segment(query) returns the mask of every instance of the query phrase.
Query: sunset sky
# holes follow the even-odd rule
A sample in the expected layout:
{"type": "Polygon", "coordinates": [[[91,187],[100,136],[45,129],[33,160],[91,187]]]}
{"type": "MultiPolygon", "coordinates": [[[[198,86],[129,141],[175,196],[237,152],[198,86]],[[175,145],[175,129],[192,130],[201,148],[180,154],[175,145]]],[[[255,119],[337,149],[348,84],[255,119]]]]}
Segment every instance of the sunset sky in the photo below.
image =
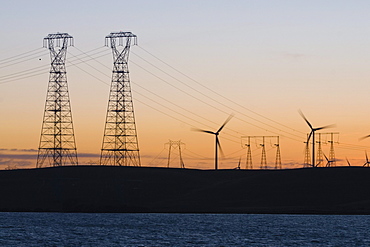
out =
{"type": "MultiPolygon", "coordinates": [[[[360,137],[370,134],[369,94],[370,88],[370,1],[265,1],[216,1],[212,0],[192,1],[68,1],[15,1],[3,1],[0,13],[2,39],[0,41],[0,170],[8,167],[35,168],[49,73],[50,59],[48,49],[42,48],[43,40],[49,33],[66,32],[74,37],[74,46],[68,48],[67,61],[67,73],[78,154],[81,164],[96,164],[99,159],[111,77],[112,57],[110,48],[104,46],[104,37],[114,31],[130,31],[138,36],[138,46],[132,46],[129,64],[142,166],[167,166],[168,146],[164,145],[170,140],[183,142],[183,159],[187,168],[213,169],[214,160],[214,136],[206,133],[194,132],[192,128],[216,131],[230,115],[235,115],[220,133],[220,140],[225,156],[220,162],[219,168],[235,168],[241,157],[241,168],[245,166],[246,149],[241,146],[246,142],[240,136],[279,136],[283,168],[301,167],[304,159],[305,142],[309,128],[297,111],[302,111],[315,128],[336,123],[336,127],[321,132],[340,132],[335,137],[335,153],[338,165],[347,165],[346,158],[354,165],[364,165],[366,149],[370,153],[370,139],[359,141],[360,137]]],[[[254,168],[259,168],[261,156],[260,140],[251,142],[254,168]]],[[[270,139],[266,143],[268,165],[274,167],[276,147],[270,139]]],[[[323,135],[323,152],[329,156],[328,136],[323,135]]],[[[170,167],[179,167],[178,159],[173,159],[170,167]]]]}

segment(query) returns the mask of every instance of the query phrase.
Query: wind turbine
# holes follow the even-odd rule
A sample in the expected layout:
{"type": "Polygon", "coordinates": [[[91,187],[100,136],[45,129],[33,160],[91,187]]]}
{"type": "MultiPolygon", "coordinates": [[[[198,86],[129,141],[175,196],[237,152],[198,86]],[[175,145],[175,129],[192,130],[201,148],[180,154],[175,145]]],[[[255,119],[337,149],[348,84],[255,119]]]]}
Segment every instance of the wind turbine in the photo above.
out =
{"type": "MultiPolygon", "coordinates": [[[[367,152],[365,150],[366,161],[363,166],[366,167],[364,166],[368,166],[369,168],[370,162],[368,158],[367,152]]],[[[370,137],[370,135],[366,135],[366,136],[360,138],[359,140],[362,140],[367,138],[370,137]]]]}
{"type": "Polygon", "coordinates": [[[215,135],[215,170],[218,170],[218,150],[219,148],[222,153],[222,151],[219,140],[218,136],[220,132],[224,127],[231,119],[233,116],[234,115],[230,115],[219,129],[215,132],[206,130],[198,129],[193,129],[196,131],[207,133],[215,135]]]}
{"type": "Polygon", "coordinates": [[[324,156],[327,161],[327,163],[326,167],[331,167],[331,165],[329,165],[335,161],[336,160],[329,160],[325,154],[323,153],[324,156]]]}
{"type": "Polygon", "coordinates": [[[336,126],[334,125],[329,125],[317,128],[313,128],[312,124],[309,122],[302,112],[302,111],[299,110],[299,113],[306,122],[310,128],[311,130],[311,131],[308,137],[307,142],[307,146],[312,135],[312,167],[316,167],[315,162],[315,132],[319,130],[332,127],[336,126]]]}
{"type": "Polygon", "coordinates": [[[365,150],[366,160],[366,161],[363,166],[366,167],[364,166],[368,166],[369,168],[370,162],[368,158],[367,152],[365,150]]]}

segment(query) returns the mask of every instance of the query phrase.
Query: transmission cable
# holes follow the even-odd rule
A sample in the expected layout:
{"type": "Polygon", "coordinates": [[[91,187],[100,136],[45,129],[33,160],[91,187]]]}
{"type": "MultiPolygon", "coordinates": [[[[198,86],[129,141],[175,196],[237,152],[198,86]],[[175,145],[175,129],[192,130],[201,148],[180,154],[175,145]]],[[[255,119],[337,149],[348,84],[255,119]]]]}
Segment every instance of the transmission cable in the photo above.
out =
{"type": "MultiPolygon", "coordinates": [[[[176,106],[181,109],[190,113],[206,120],[215,124],[218,124],[214,122],[207,119],[188,110],[178,105],[168,101],[168,100],[146,89],[138,84],[137,84],[132,81],[131,82],[131,83],[148,92],[171,104],[176,106]]],[[[165,108],[169,109],[169,110],[174,112],[177,114],[182,115],[182,116],[191,120],[198,123],[202,124],[204,124],[194,119],[186,116],[168,107],[163,105],[152,99],[151,99],[137,91],[133,90],[134,92],[142,96],[143,97],[148,99],[160,105],[165,108]]],[[[91,76],[107,85],[109,85],[104,81],[93,75],[85,70],[84,70],[75,64],[72,64],[75,66],[91,76]]],[[[103,72],[97,69],[93,66],[89,64],[86,65],[88,65],[95,70],[99,71],[101,73],[107,77],[111,78],[109,76],[103,72]]],[[[234,136],[225,132],[225,134],[229,135],[235,138],[239,139],[239,137],[234,136]]],[[[239,132],[233,130],[234,132],[239,133],[239,132]]],[[[187,124],[191,126],[193,125],[187,124]]],[[[211,128],[210,126],[207,127],[211,128]]]]}
{"type": "MultiPolygon", "coordinates": [[[[145,59],[135,53],[131,52],[134,54],[138,57],[146,62],[152,66],[170,77],[175,80],[179,82],[189,88],[195,91],[205,97],[217,103],[238,113],[254,120],[255,121],[277,130],[281,132],[283,132],[296,137],[301,138],[301,136],[296,135],[281,129],[279,129],[269,124],[263,122],[259,120],[249,116],[226,105],[214,99],[207,95],[192,87],[180,80],[171,75],[163,70],[159,68],[155,65],[151,63],[145,59]]],[[[273,133],[276,133],[274,132],[270,131],[273,133]]],[[[292,138],[291,138],[291,139],[295,140],[292,138]]]]}
{"type": "MultiPolygon", "coordinates": [[[[262,115],[238,103],[220,94],[212,89],[207,87],[201,83],[189,76],[177,69],[161,59],[156,56],[142,47],[141,46],[137,46],[141,49],[156,59],[169,67],[179,73],[197,84],[202,87],[210,91],[220,97],[240,107],[265,119],[273,122],[291,130],[304,134],[304,132],[299,131],[292,128],[286,125],[276,121],[272,119],[262,115]]],[[[135,54],[135,55],[139,56],[136,54],[135,54]]]]}
{"type": "MultiPolygon", "coordinates": [[[[131,63],[135,64],[137,66],[153,76],[178,90],[191,97],[217,110],[226,114],[230,114],[229,113],[206,102],[183,90],[179,88],[165,80],[151,72],[143,67],[136,63],[131,60],[131,63]]],[[[272,133],[279,135],[279,133],[269,130],[255,124],[249,122],[237,117],[234,117],[237,119],[248,124],[266,131],[272,133]]],[[[301,142],[301,140],[298,140],[294,138],[288,136],[280,135],[285,137],[296,141],[301,142]]]]}
{"type": "MultiPolygon", "coordinates": [[[[24,60],[8,64],[7,64],[8,62],[4,62],[1,64],[5,64],[7,65],[0,66],[0,69],[15,65],[28,61],[33,60],[40,57],[40,54],[44,55],[48,55],[46,54],[48,53],[42,52],[38,54],[31,54],[28,56],[33,56],[27,59],[24,59],[24,60]],[[41,53],[46,53],[44,54],[41,53]]],[[[12,62],[13,62],[13,61],[22,59],[24,58],[18,58],[9,62],[12,62]]]]}
{"type": "Polygon", "coordinates": [[[31,55],[27,55],[25,54],[34,53],[36,51],[43,49],[42,50],[45,48],[38,48],[33,50],[20,54],[10,57],[2,59],[0,59],[0,64],[1,64],[13,61],[14,60],[19,59],[17,58],[23,56],[26,57],[31,55]],[[25,55],[27,56],[24,56],[25,55]]]}
{"type": "MultiPolygon", "coordinates": [[[[43,65],[41,66],[40,66],[29,69],[24,70],[19,72],[6,75],[0,76],[0,84],[4,84],[6,83],[24,79],[27,78],[37,76],[42,74],[46,72],[44,71],[50,67],[47,65],[43,65]],[[37,73],[40,72],[42,73],[37,73]]],[[[73,59],[67,62],[72,62],[72,63],[77,60],[80,60],[80,62],[75,64],[85,63],[84,62],[86,61],[81,60],[81,58],[77,56],[72,55],[76,59],[73,59]]],[[[101,51],[90,55],[88,56],[90,57],[99,54],[106,51],[101,51]]],[[[108,55],[107,54],[103,54],[103,55],[96,57],[98,58],[104,56],[108,55]]],[[[96,50],[101,48],[97,48],[90,51],[89,52],[95,51],[96,50]]],[[[68,67],[68,66],[69,65],[65,66],[68,67]]]]}

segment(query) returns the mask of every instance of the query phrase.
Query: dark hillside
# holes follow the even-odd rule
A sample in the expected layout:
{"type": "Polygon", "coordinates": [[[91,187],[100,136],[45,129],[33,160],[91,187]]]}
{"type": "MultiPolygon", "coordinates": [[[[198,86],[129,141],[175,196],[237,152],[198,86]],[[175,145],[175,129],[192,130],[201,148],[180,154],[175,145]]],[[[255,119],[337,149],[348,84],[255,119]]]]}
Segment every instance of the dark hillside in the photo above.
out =
{"type": "Polygon", "coordinates": [[[0,171],[0,211],[48,211],[71,212],[183,212],[236,213],[299,213],[352,214],[370,214],[370,169],[361,167],[349,167],[279,170],[202,170],[132,167],[80,166],[22,170],[0,171]]]}

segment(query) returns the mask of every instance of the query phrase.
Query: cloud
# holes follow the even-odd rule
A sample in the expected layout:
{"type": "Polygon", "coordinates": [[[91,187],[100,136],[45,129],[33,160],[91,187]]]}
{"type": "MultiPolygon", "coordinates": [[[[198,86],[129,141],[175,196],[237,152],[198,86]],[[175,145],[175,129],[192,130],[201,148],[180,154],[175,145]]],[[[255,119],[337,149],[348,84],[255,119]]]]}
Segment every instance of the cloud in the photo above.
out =
{"type": "Polygon", "coordinates": [[[35,165],[34,162],[26,160],[22,160],[8,159],[0,158],[0,169],[4,170],[5,169],[15,169],[30,168],[34,168],[35,165]]]}
{"type": "Polygon", "coordinates": [[[296,60],[301,59],[305,57],[306,57],[306,55],[301,53],[297,53],[283,52],[282,55],[287,59],[296,60]]]}
{"type": "MultiPolygon", "coordinates": [[[[36,159],[37,157],[38,150],[34,149],[0,149],[0,156],[1,158],[14,159],[36,159]]],[[[83,158],[90,158],[100,157],[100,152],[99,154],[95,153],[77,153],[77,156],[83,158]]]]}
{"type": "Polygon", "coordinates": [[[26,160],[35,159],[37,158],[37,154],[13,154],[7,153],[9,154],[2,154],[4,153],[0,154],[0,157],[4,159],[4,158],[7,159],[17,159],[26,160]]]}
{"type": "Polygon", "coordinates": [[[95,153],[77,153],[77,157],[80,158],[78,157],[85,158],[91,158],[89,157],[93,158],[100,157],[100,152],[99,154],[95,153]]]}
{"type": "Polygon", "coordinates": [[[0,149],[0,151],[11,152],[36,152],[39,150],[33,149],[0,149]]]}
{"type": "Polygon", "coordinates": [[[282,168],[285,169],[301,168],[305,167],[304,166],[304,164],[302,163],[291,161],[290,162],[286,162],[282,163],[282,168]]]}

